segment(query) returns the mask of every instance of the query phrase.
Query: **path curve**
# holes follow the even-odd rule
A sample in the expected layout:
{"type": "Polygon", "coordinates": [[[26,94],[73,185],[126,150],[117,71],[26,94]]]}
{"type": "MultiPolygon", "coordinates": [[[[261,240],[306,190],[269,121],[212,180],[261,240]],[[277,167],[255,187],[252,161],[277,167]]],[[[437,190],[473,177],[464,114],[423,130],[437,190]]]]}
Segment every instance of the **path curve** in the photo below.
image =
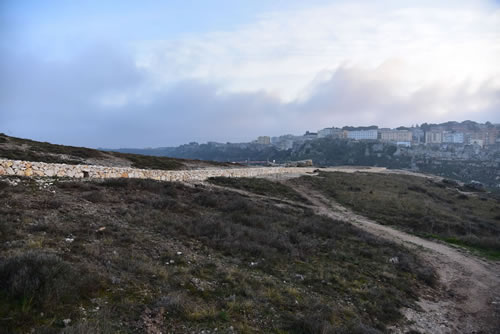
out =
{"type": "Polygon", "coordinates": [[[294,185],[288,183],[314,204],[314,208],[318,214],[338,220],[346,221],[372,234],[406,246],[419,251],[419,255],[437,271],[441,285],[438,296],[430,294],[422,296],[418,303],[422,310],[404,309],[404,314],[411,323],[401,328],[393,328],[395,333],[405,333],[410,330],[415,330],[425,333],[500,333],[500,264],[480,259],[458,248],[451,247],[442,243],[424,239],[378,223],[358,214],[334,201],[326,198],[318,192],[302,186],[294,185]]]}

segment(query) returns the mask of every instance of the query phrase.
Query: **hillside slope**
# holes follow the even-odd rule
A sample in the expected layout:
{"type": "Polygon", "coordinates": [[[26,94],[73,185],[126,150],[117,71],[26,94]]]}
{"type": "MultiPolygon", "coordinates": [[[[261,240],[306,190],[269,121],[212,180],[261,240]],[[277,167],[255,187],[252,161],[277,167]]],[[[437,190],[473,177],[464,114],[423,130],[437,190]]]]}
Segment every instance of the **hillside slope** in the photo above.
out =
{"type": "Polygon", "coordinates": [[[290,181],[290,184],[301,185],[321,192],[328,197],[364,216],[371,218],[381,224],[394,226],[413,234],[424,237],[438,239],[454,244],[464,246],[484,256],[494,260],[500,260],[500,196],[461,185],[453,181],[445,179],[427,178],[411,175],[386,174],[359,172],[353,173],[331,172],[320,172],[318,176],[312,177],[304,177],[290,181]]]}
{"type": "Polygon", "coordinates": [[[3,177],[0,181],[0,326],[10,333],[28,332],[32,329],[45,333],[150,333],[168,332],[185,333],[206,331],[224,333],[378,333],[403,323],[402,307],[414,308],[421,291],[434,290],[435,273],[406,248],[373,236],[347,223],[316,215],[308,205],[289,200],[302,200],[285,186],[275,187],[269,182],[270,196],[266,196],[265,183],[259,182],[257,188],[262,195],[241,194],[236,191],[204,186],[129,179],[78,182],[61,180],[3,177]]]}
{"type": "Polygon", "coordinates": [[[160,157],[95,150],[83,147],[77,147],[53,144],[8,136],[0,133],[0,158],[4,158],[16,160],[34,161],[51,163],[82,164],[122,167],[132,167],[146,169],[175,170],[184,169],[191,169],[227,166],[228,167],[234,166],[234,164],[227,164],[218,162],[160,157]]]}

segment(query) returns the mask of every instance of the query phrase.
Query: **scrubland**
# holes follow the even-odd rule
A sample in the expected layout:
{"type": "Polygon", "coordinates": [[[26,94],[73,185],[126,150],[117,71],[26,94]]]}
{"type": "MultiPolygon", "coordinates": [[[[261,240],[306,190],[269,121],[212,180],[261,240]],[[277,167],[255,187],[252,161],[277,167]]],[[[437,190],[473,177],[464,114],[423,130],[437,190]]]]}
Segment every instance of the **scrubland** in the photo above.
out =
{"type": "Polygon", "coordinates": [[[295,184],[310,187],[320,191],[326,196],[351,209],[382,224],[390,225],[423,237],[438,239],[467,248],[477,254],[493,260],[500,260],[500,196],[461,185],[454,181],[446,179],[438,180],[434,178],[428,178],[417,176],[392,174],[324,172],[320,172],[319,176],[311,177],[307,176],[289,181],[295,184]]]}
{"type": "Polygon", "coordinates": [[[76,181],[61,179],[30,179],[9,177],[0,179],[0,328],[9,333],[23,333],[32,330],[42,333],[126,333],[193,332],[346,333],[378,333],[402,321],[401,307],[414,307],[421,290],[434,289],[437,275],[416,254],[403,247],[373,236],[346,223],[319,216],[290,188],[264,180],[241,180],[242,185],[223,179],[215,182],[273,196],[246,196],[233,191],[207,186],[128,179],[97,181],[76,181]],[[290,200],[298,200],[294,206],[290,200]]]}

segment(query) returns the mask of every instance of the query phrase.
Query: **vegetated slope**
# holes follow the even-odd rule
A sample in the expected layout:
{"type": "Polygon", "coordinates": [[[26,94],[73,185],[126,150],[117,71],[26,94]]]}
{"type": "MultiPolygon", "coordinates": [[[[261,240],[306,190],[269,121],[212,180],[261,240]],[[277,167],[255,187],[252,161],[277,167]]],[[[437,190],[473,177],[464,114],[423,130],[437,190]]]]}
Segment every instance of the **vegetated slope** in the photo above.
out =
{"type": "Polygon", "coordinates": [[[439,278],[438,288],[427,294],[423,294],[417,303],[421,308],[408,308],[404,310],[405,317],[409,320],[406,327],[396,329],[395,333],[433,333],[437,334],[456,333],[497,333],[500,326],[500,264],[475,257],[459,248],[451,247],[435,240],[421,238],[387,225],[382,225],[373,220],[355,213],[350,209],[323,195],[312,187],[298,184],[293,184],[296,188],[314,204],[314,209],[317,213],[336,220],[347,221],[375,236],[379,236],[387,240],[403,244],[415,250],[424,261],[435,269],[439,278]]]}
{"type": "Polygon", "coordinates": [[[380,223],[399,227],[408,232],[422,236],[438,238],[453,243],[471,248],[492,259],[500,259],[500,201],[497,195],[484,192],[470,192],[475,190],[462,187],[456,183],[445,179],[439,182],[431,179],[416,176],[391,174],[323,172],[317,177],[304,177],[289,181],[299,184],[307,185],[321,191],[341,204],[351,208],[355,211],[380,223]]]}
{"type": "Polygon", "coordinates": [[[212,184],[248,191],[257,194],[286,199],[303,203],[308,203],[309,201],[298,192],[288,186],[278,182],[271,182],[266,179],[243,177],[239,178],[221,177],[212,177],[207,180],[212,184]]]}
{"type": "Polygon", "coordinates": [[[307,207],[269,201],[262,197],[246,197],[234,192],[173,183],[162,183],[149,180],[120,179],[82,182],[7,178],[0,179],[0,328],[12,333],[27,332],[32,328],[49,333],[56,332],[67,324],[64,333],[123,332],[190,332],[216,328],[221,332],[329,333],[376,333],[401,320],[400,307],[413,305],[421,288],[434,285],[434,272],[405,248],[375,237],[348,224],[316,215],[307,207]]]}
{"type": "Polygon", "coordinates": [[[81,147],[77,147],[54,144],[7,136],[0,133],[0,158],[53,163],[78,164],[86,164],[112,166],[123,167],[132,167],[146,169],[152,169],[173,170],[199,168],[215,166],[235,166],[217,162],[209,162],[197,160],[177,159],[165,157],[150,156],[103,151],[81,147]]]}

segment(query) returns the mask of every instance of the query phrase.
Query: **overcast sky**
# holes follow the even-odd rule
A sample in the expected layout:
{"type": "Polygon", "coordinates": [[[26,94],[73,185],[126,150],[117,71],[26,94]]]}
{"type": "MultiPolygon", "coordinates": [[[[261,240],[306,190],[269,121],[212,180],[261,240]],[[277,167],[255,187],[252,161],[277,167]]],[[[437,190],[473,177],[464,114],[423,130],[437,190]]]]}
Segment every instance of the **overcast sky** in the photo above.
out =
{"type": "Polygon", "coordinates": [[[500,2],[476,0],[410,1],[243,0],[137,1],[30,1],[2,0],[0,4],[0,133],[58,143],[94,147],[152,147],[177,145],[192,141],[249,141],[259,135],[300,134],[308,130],[315,131],[325,127],[350,125],[409,126],[416,123],[467,119],[500,123],[500,2]]]}

